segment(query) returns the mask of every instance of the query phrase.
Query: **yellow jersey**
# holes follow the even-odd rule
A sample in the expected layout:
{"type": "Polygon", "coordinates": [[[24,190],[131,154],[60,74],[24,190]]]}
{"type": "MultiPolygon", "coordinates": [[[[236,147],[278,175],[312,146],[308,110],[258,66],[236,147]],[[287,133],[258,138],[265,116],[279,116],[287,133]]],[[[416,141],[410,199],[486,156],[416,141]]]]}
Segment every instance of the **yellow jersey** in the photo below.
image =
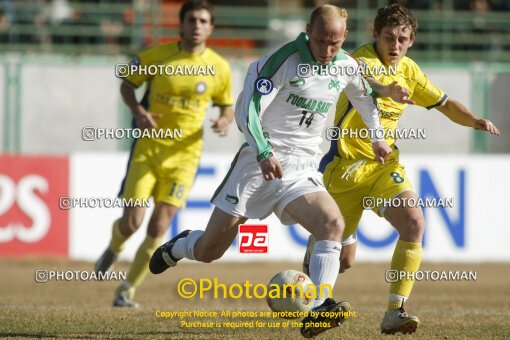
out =
{"type": "MultiPolygon", "coordinates": [[[[383,84],[388,85],[395,81],[409,90],[411,100],[415,101],[417,105],[430,109],[442,105],[448,98],[446,94],[432,84],[414,61],[407,57],[402,58],[396,66],[386,67],[378,57],[373,44],[366,44],[354,52],[353,56],[359,60],[364,68],[364,73],[373,77],[383,84]]],[[[374,159],[370,137],[359,138],[368,135],[360,130],[368,129],[360,115],[349,101],[346,95],[342,93],[337,103],[335,117],[335,126],[344,131],[353,130],[353,133],[344,133],[342,138],[332,142],[330,151],[325,158],[332,160],[335,156],[350,160],[369,159],[374,159]],[[357,135],[356,130],[360,131],[357,135]]],[[[381,124],[385,130],[386,141],[394,150],[394,157],[398,157],[395,145],[395,131],[398,121],[407,105],[395,102],[390,98],[376,98],[381,110],[379,114],[381,124]],[[392,129],[391,133],[387,132],[392,129]]]]}
{"type": "Polygon", "coordinates": [[[202,143],[202,126],[207,108],[211,102],[217,106],[230,106],[233,102],[231,94],[231,77],[230,68],[226,60],[207,47],[202,53],[188,53],[180,49],[178,42],[153,46],[141,52],[130,63],[130,71],[124,79],[136,88],[148,81],[148,112],[160,114],[161,118],[155,119],[159,129],[176,132],[173,138],[154,138],[150,140],[179,148],[179,144],[185,147],[202,143]],[[182,138],[176,138],[178,131],[182,132],[182,138]]]}

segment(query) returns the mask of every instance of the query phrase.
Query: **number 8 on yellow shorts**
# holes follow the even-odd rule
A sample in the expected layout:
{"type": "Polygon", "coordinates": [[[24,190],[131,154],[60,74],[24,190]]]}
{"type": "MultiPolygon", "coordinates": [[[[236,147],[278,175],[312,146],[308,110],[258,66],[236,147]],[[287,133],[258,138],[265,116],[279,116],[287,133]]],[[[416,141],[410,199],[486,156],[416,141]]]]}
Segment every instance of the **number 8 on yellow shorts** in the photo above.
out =
{"type": "Polygon", "coordinates": [[[363,159],[361,160],[346,160],[336,157],[326,166],[323,176],[325,187],[338,205],[345,220],[345,230],[343,236],[345,238],[355,233],[364,210],[372,210],[382,218],[384,211],[381,201],[391,199],[403,192],[415,190],[407,178],[405,173],[404,166],[399,163],[397,159],[390,159],[383,165],[375,161],[363,159]]]}

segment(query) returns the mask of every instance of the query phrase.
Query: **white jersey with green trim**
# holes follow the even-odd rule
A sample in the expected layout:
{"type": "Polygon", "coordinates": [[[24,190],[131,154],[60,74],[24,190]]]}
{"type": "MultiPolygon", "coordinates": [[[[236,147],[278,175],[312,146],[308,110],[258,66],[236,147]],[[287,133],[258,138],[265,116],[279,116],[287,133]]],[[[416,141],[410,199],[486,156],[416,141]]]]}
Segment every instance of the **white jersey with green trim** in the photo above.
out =
{"type": "Polygon", "coordinates": [[[236,122],[251,147],[256,149],[259,161],[271,156],[272,152],[314,157],[320,153],[321,136],[328,114],[334,114],[337,101],[341,92],[345,91],[349,99],[370,129],[380,129],[379,111],[370,94],[372,90],[363,78],[358,62],[343,50],[327,65],[316,64],[307,44],[307,37],[305,33],[301,33],[296,40],[287,44],[271,55],[263,57],[250,65],[244,83],[243,89],[237,100],[235,111],[236,122]]]}

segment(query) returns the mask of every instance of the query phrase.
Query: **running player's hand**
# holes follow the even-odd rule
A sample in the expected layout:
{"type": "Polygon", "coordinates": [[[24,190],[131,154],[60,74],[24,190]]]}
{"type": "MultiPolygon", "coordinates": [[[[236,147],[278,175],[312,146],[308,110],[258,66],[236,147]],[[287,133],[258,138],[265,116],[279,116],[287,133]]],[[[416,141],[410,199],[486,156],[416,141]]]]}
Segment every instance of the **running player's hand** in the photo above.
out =
{"type": "Polygon", "coordinates": [[[493,123],[486,119],[477,119],[474,125],[474,129],[478,130],[487,131],[492,134],[495,135],[500,135],[500,133],[496,126],[493,123]]]}
{"type": "Polygon", "coordinates": [[[278,178],[282,178],[283,176],[283,169],[280,163],[276,157],[275,156],[271,156],[270,158],[265,159],[259,163],[264,179],[268,181],[271,180],[278,178]]]}
{"type": "Polygon", "coordinates": [[[387,84],[388,97],[397,102],[405,104],[411,104],[411,105],[415,104],[415,102],[409,99],[410,95],[408,89],[405,88],[399,85],[398,85],[397,81],[395,81],[388,85],[387,84]]]}
{"type": "Polygon", "coordinates": [[[154,114],[146,111],[146,112],[136,114],[134,117],[135,118],[136,126],[140,129],[145,130],[143,129],[157,128],[156,118],[157,119],[161,117],[161,115],[159,114],[154,114]]]}
{"type": "Polygon", "coordinates": [[[214,132],[219,134],[219,136],[226,136],[228,132],[230,123],[230,119],[226,117],[222,116],[217,117],[219,118],[209,120],[214,124],[210,127],[212,128],[214,132]]]}
{"type": "Polygon", "coordinates": [[[392,151],[391,147],[384,141],[377,141],[372,143],[372,149],[375,155],[375,160],[383,164],[391,153],[392,151]]]}

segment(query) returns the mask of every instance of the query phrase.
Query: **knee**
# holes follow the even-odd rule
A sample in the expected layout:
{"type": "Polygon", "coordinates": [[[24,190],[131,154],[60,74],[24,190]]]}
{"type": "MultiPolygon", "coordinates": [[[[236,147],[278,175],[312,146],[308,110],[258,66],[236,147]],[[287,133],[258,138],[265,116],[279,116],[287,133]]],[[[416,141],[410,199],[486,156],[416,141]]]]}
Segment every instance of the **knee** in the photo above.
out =
{"type": "Polygon", "coordinates": [[[407,224],[409,233],[414,236],[422,236],[424,232],[425,226],[425,221],[423,216],[410,216],[408,219],[407,224]]]}
{"type": "Polygon", "coordinates": [[[405,236],[406,240],[413,242],[421,242],[422,237],[425,229],[425,221],[424,217],[420,214],[411,215],[406,217],[403,227],[404,227],[403,233],[404,235],[401,234],[400,236],[405,236]]]}
{"type": "Polygon", "coordinates": [[[141,224],[141,219],[140,219],[135,216],[127,215],[128,216],[123,216],[120,221],[120,228],[122,233],[126,236],[128,236],[132,234],[138,229],[141,224]]]}
{"type": "Polygon", "coordinates": [[[322,239],[330,240],[340,242],[342,234],[344,230],[344,221],[342,217],[343,216],[336,216],[327,219],[324,224],[322,239]]]}

